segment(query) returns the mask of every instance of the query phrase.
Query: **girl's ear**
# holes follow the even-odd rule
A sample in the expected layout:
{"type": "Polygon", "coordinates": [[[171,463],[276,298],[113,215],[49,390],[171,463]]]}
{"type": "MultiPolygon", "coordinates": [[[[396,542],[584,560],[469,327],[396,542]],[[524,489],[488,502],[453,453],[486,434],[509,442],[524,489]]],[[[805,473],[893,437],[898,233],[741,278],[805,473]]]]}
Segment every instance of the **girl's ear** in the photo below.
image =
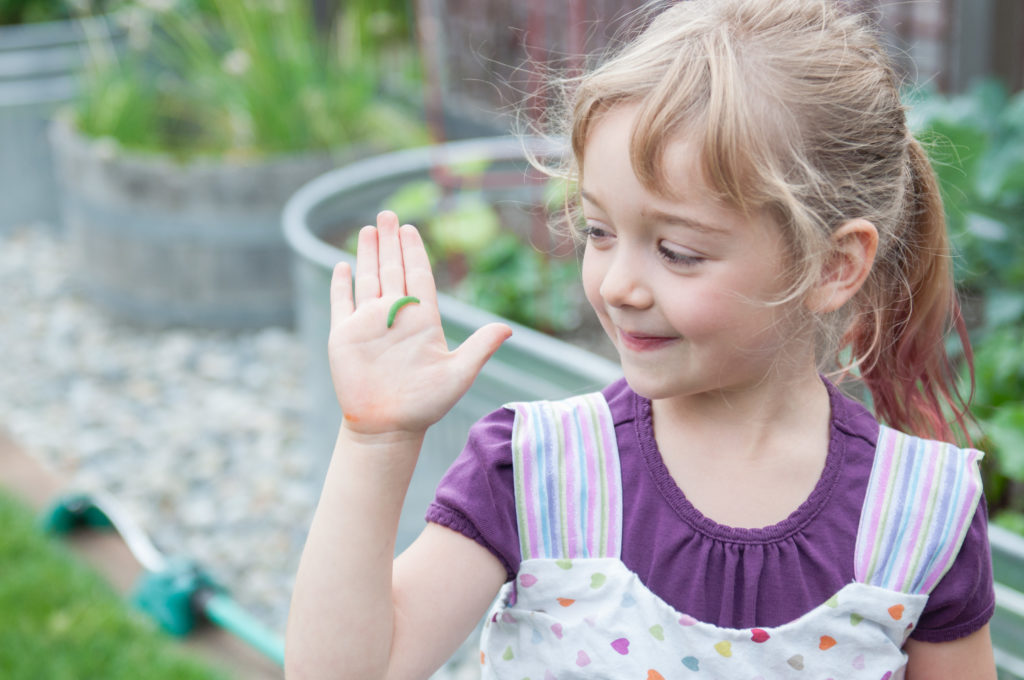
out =
{"type": "Polygon", "coordinates": [[[876,254],[878,242],[878,231],[872,223],[863,219],[855,219],[844,223],[832,233],[832,249],[823,267],[818,284],[810,292],[806,301],[807,308],[816,313],[825,313],[837,310],[853,297],[861,287],[869,274],[876,254]]]}

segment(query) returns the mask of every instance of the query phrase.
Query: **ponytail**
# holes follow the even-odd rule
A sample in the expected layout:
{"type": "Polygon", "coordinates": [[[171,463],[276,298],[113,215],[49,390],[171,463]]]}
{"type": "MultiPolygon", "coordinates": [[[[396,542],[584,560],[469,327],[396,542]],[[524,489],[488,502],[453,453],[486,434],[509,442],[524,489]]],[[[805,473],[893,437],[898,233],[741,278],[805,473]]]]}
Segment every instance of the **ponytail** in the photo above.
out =
{"type": "Polygon", "coordinates": [[[851,347],[865,385],[871,392],[877,417],[892,426],[918,436],[954,441],[958,430],[965,443],[971,443],[964,419],[974,387],[973,355],[952,278],[951,256],[939,186],[924,149],[912,138],[907,149],[910,192],[902,234],[897,232],[897,242],[879,262],[865,286],[865,296],[855,321],[842,342],[851,347]],[[958,385],[956,367],[947,353],[944,339],[952,327],[957,331],[970,377],[970,391],[965,399],[958,385]]]}

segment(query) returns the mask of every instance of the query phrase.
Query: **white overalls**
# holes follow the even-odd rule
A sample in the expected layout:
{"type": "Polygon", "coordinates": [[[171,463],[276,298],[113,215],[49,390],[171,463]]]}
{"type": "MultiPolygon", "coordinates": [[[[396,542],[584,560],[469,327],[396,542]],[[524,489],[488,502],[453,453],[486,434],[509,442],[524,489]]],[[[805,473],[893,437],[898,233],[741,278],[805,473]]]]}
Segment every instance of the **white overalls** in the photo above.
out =
{"type": "Polygon", "coordinates": [[[656,680],[717,678],[721,680],[830,679],[892,680],[901,677],[907,660],[901,648],[921,615],[931,590],[954,562],[981,496],[980,451],[912,437],[882,426],[858,531],[855,554],[855,579],[822,604],[793,621],[776,627],[729,629],[702,622],[674,609],[649,590],[620,560],[622,532],[622,489],[614,427],[608,406],[600,392],[562,401],[509,404],[515,411],[512,443],[518,528],[523,559],[516,578],[505,586],[485,623],[480,645],[483,677],[516,680],[562,680],[577,678],[656,680]]]}

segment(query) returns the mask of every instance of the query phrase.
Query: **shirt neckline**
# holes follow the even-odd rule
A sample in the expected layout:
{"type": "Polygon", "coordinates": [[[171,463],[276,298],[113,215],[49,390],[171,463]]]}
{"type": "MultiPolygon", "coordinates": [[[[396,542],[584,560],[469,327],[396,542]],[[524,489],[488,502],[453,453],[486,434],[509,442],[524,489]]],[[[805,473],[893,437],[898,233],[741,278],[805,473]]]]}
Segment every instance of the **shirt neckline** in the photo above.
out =
{"type": "Polygon", "coordinates": [[[666,501],[679,517],[696,531],[712,539],[722,542],[748,544],[766,544],[784,541],[800,531],[823,509],[831,497],[838,482],[845,455],[846,443],[837,422],[842,419],[843,400],[837,387],[822,377],[829,394],[830,409],[829,448],[823,470],[815,486],[806,499],[786,518],[775,524],[758,528],[742,528],[721,524],[707,517],[688,500],[667,469],[654,438],[651,401],[633,392],[635,403],[635,430],[642,456],[655,485],[666,501]]]}

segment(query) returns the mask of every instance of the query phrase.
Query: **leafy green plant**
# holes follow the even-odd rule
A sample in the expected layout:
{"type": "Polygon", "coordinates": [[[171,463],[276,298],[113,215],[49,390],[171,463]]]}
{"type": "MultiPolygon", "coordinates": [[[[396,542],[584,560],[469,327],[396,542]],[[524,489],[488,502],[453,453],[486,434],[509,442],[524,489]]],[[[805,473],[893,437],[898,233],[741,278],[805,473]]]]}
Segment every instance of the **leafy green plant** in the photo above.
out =
{"type": "Polygon", "coordinates": [[[30,23],[45,21],[63,20],[71,17],[71,6],[63,0],[0,0],[0,25],[8,25],[30,23]]]}
{"type": "Polygon", "coordinates": [[[915,132],[928,146],[941,184],[949,228],[958,256],[955,262],[957,279],[962,287],[985,298],[988,317],[985,327],[996,327],[1024,319],[1024,243],[1024,91],[1010,98],[1002,84],[984,80],[968,93],[954,97],[928,96],[912,102],[911,119],[915,132]]]}
{"type": "Polygon", "coordinates": [[[0,0],[0,26],[25,24],[54,21],[64,21],[80,17],[102,14],[119,6],[121,0],[0,0]]]}
{"type": "Polygon", "coordinates": [[[998,82],[984,81],[965,94],[949,97],[929,95],[912,102],[911,119],[915,132],[929,148],[942,189],[949,229],[956,250],[955,273],[968,303],[964,313],[972,325],[971,337],[975,350],[976,391],[971,407],[980,427],[973,433],[977,446],[989,453],[983,467],[988,501],[995,520],[1008,527],[1024,528],[1024,325],[1024,123],[1024,92],[1011,97],[998,82]]]}
{"type": "MultiPolygon", "coordinates": [[[[413,219],[424,231],[426,247],[439,277],[455,297],[514,321],[548,333],[556,334],[576,328],[581,322],[578,262],[569,252],[560,257],[530,244],[530,235],[505,223],[512,216],[492,202],[480,188],[487,173],[485,162],[449,169],[462,179],[463,188],[447,193],[433,179],[409,182],[383,202],[382,206],[413,219]]],[[[545,228],[544,206],[537,204],[515,214],[522,221],[545,228]]],[[[537,191],[538,204],[544,202],[543,191],[537,191]]]]}
{"type": "Polygon", "coordinates": [[[0,666],[4,680],[36,680],[44,678],[103,678],[107,680],[132,680],[143,677],[153,680],[217,680],[224,676],[185,654],[148,619],[128,608],[109,584],[65,547],[42,535],[31,512],[5,493],[0,494],[0,613],[0,666]]]}
{"type": "Polygon", "coordinates": [[[183,158],[210,155],[244,158],[312,150],[334,150],[354,144],[384,147],[408,146],[427,140],[424,126],[401,107],[378,97],[377,72],[369,55],[357,53],[342,43],[339,25],[323,34],[314,25],[308,0],[151,0],[135,4],[119,14],[127,27],[130,45],[121,53],[95,40],[92,45],[93,59],[72,112],[77,129],[93,138],[110,138],[127,148],[173,154],[183,158]]]}
{"type": "Polygon", "coordinates": [[[989,333],[978,346],[975,357],[976,387],[973,411],[978,421],[981,437],[977,443],[978,447],[991,454],[985,462],[987,496],[994,515],[1007,514],[1019,515],[1024,521],[1024,328],[1017,325],[1003,327],[989,333]]]}
{"type": "Polygon", "coordinates": [[[346,34],[348,39],[361,54],[373,54],[378,55],[414,44],[415,18],[413,9],[414,3],[407,0],[346,0],[342,15],[347,26],[346,34]]]}

